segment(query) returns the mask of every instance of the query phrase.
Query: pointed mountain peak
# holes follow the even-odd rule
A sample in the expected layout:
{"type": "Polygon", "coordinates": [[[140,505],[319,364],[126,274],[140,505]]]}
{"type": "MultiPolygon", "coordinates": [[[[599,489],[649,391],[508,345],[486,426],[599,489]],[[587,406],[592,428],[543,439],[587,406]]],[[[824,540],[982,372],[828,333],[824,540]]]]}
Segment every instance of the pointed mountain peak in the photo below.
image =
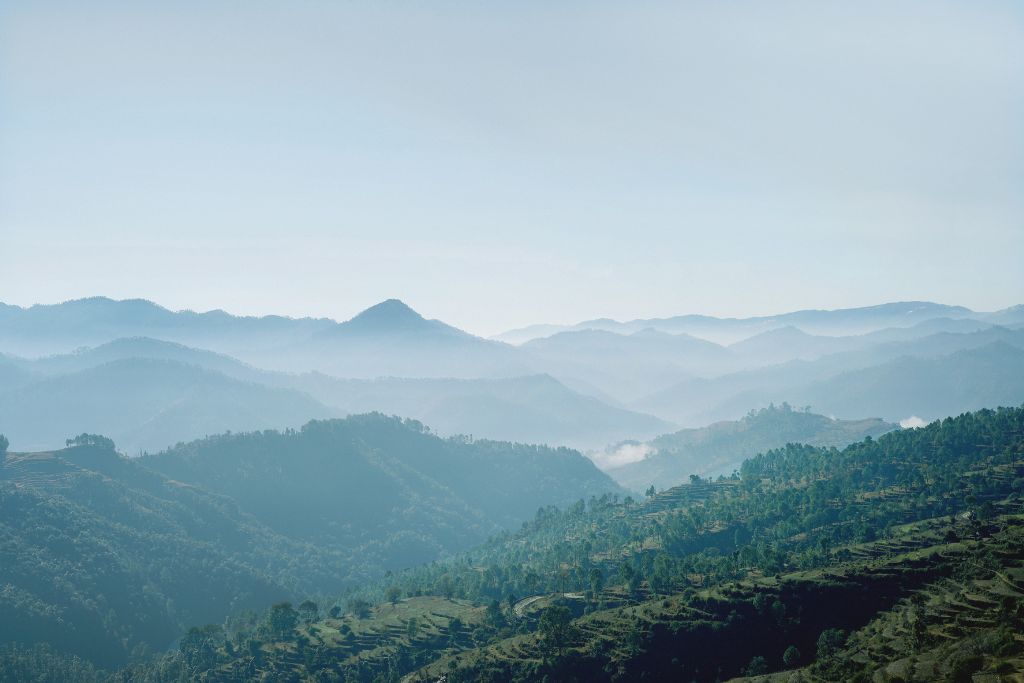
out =
{"type": "Polygon", "coordinates": [[[423,317],[399,299],[389,299],[366,309],[351,319],[352,323],[358,322],[373,324],[384,324],[400,322],[406,323],[410,322],[423,321],[423,317]]]}
{"type": "Polygon", "coordinates": [[[459,335],[466,334],[439,321],[426,319],[399,299],[388,299],[365,310],[338,327],[339,332],[363,335],[375,335],[379,334],[392,335],[422,334],[426,333],[435,334],[441,333],[459,335]]]}

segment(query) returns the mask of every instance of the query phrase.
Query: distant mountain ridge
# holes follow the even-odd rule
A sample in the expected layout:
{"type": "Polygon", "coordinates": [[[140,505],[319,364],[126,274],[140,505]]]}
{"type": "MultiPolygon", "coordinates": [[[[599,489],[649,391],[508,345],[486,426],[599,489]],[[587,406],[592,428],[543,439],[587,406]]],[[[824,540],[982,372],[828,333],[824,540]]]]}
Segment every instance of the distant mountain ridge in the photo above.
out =
{"type": "Polygon", "coordinates": [[[297,427],[311,419],[338,416],[336,412],[302,392],[235,379],[218,372],[168,359],[129,357],[109,361],[73,372],[49,376],[10,390],[0,390],[0,430],[21,450],[52,449],[74,434],[100,432],[112,437],[131,455],[142,450],[159,450],[180,441],[187,441],[227,430],[240,431],[273,428],[297,427]]]}
{"type": "Polygon", "coordinates": [[[705,315],[685,315],[663,318],[637,319],[622,322],[606,318],[584,321],[569,325],[536,325],[512,330],[496,335],[495,339],[517,344],[559,332],[588,329],[601,330],[626,334],[649,328],[670,333],[685,333],[725,345],[780,327],[792,326],[810,334],[833,336],[863,334],[890,327],[906,327],[935,318],[971,318],[1003,325],[1024,322],[1024,304],[992,312],[979,312],[963,307],[920,301],[894,302],[857,308],[829,310],[811,309],[773,315],[742,318],[722,318],[705,315]]]}
{"type": "Polygon", "coordinates": [[[745,460],[772,449],[784,447],[787,443],[799,443],[822,447],[843,447],[868,437],[877,437],[899,427],[879,419],[837,420],[805,410],[794,410],[787,403],[751,412],[740,420],[718,422],[699,429],[687,429],[657,437],[642,445],[647,455],[643,459],[606,470],[616,481],[630,489],[640,491],[652,485],[659,489],[667,489],[687,482],[690,475],[707,476],[728,475],[745,460]]]}
{"type": "Polygon", "coordinates": [[[83,346],[97,346],[117,338],[149,336],[199,347],[226,351],[230,348],[266,349],[297,341],[338,323],[326,318],[292,318],[274,315],[258,317],[233,315],[221,310],[198,312],[188,310],[172,311],[145,299],[116,300],[98,296],[55,304],[39,304],[23,307],[0,303],[0,350],[17,355],[32,357],[68,352],[83,346]]]}
{"type": "MultiPolygon", "coordinates": [[[[425,319],[398,299],[389,299],[371,307],[344,323],[328,318],[295,318],[279,315],[237,316],[218,309],[202,312],[187,310],[173,311],[145,299],[115,300],[101,295],[54,304],[37,304],[25,307],[0,302],[0,349],[16,355],[35,356],[66,352],[82,346],[95,346],[120,337],[149,336],[232,353],[222,347],[226,340],[239,345],[244,335],[250,336],[248,347],[262,349],[287,345],[342,326],[348,329],[414,326],[427,323],[472,336],[438,321],[425,319]]],[[[648,328],[673,334],[686,333],[725,345],[779,327],[791,325],[813,335],[862,334],[889,327],[905,327],[936,318],[962,319],[967,318],[1007,326],[1024,323],[1024,303],[993,312],[979,312],[963,307],[920,301],[916,302],[894,302],[856,308],[827,310],[809,309],[773,315],[733,318],[691,314],[625,321],[594,319],[570,325],[539,324],[496,335],[493,339],[518,343],[564,331],[590,329],[629,334],[648,328]]]]}
{"type": "Polygon", "coordinates": [[[725,419],[736,419],[754,407],[763,407],[772,402],[787,401],[795,405],[811,405],[818,411],[849,419],[873,413],[893,422],[912,416],[934,419],[990,405],[1020,405],[1024,400],[1024,331],[995,327],[970,334],[942,333],[908,341],[886,343],[864,349],[825,356],[813,361],[798,361],[710,378],[689,379],[628,404],[634,409],[673,419],[681,424],[698,425],[725,419]]]}
{"type": "MultiPolygon", "coordinates": [[[[940,417],[939,407],[969,409],[1024,396],[1024,382],[1018,382],[1011,353],[991,354],[973,366],[990,381],[988,390],[969,381],[949,382],[961,361],[935,360],[999,341],[1018,348],[1024,345],[1024,305],[988,314],[932,302],[898,302],[852,309],[802,311],[742,319],[692,315],[632,321],[595,320],[517,346],[473,335],[438,320],[426,318],[396,298],[384,301],[341,323],[329,319],[245,318],[222,312],[172,312],[144,300],[116,301],[97,297],[54,306],[0,307],[0,353],[37,357],[35,361],[0,356],[0,404],[17,413],[19,400],[39,411],[49,399],[28,389],[49,380],[52,391],[79,390],[78,412],[95,409],[82,393],[85,384],[66,384],[74,371],[101,381],[96,361],[103,358],[115,363],[137,357],[200,367],[208,375],[182,370],[206,391],[173,390],[154,409],[144,433],[106,422],[125,444],[166,447],[175,429],[183,440],[228,429],[292,426],[314,417],[338,416],[351,411],[378,410],[417,417],[443,431],[601,449],[601,441],[642,440],[678,426],[693,427],[740,418],[752,409],[786,401],[851,419],[878,414],[892,423],[915,415],[922,418],[940,417]],[[902,396],[909,414],[895,414],[898,404],[889,399],[885,413],[873,410],[872,399],[886,388],[876,369],[904,357],[933,361],[930,371],[946,377],[945,383],[925,382],[918,372],[889,397],[902,396]],[[863,399],[842,402],[826,388],[840,375],[863,399]],[[929,396],[913,395],[940,386],[948,400],[941,404],[929,396]],[[47,349],[76,350],[84,344],[92,349],[53,358],[47,349]],[[1002,377],[999,362],[1010,363],[1002,377]],[[241,386],[256,386],[248,396],[241,386]]],[[[135,363],[137,374],[115,373],[125,392],[152,398],[151,380],[174,386],[173,373],[154,373],[147,364],[135,363]]],[[[128,405],[124,413],[141,417],[136,405],[128,405]]]]}
{"type": "Polygon", "coordinates": [[[341,379],[318,373],[295,374],[262,370],[222,354],[149,338],[119,339],[91,349],[33,360],[0,356],[0,433],[5,431],[19,449],[32,450],[58,447],[68,436],[85,431],[101,431],[111,436],[131,455],[143,450],[154,452],[176,443],[226,431],[297,427],[310,419],[371,412],[400,415],[421,420],[443,435],[470,434],[475,437],[590,449],[627,438],[645,438],[669,430],[672,423],[609,404],[572,390],[548,374],[493,379],[407,378],[341,379]]]}

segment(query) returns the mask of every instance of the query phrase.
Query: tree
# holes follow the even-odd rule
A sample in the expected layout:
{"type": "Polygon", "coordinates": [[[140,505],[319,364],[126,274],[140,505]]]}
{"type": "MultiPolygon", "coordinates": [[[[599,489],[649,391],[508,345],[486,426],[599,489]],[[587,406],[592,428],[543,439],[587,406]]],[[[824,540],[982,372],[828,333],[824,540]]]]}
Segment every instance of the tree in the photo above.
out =
{"type": "Polygon", "coordinates": [[[347,603],[348,612],[360,619],[366,618],[370,616],[371,604],[367,601],[360,598],[352,598],[347,603]]]}
{"type": "Polygon", "coordinates": [[[398,586],[389,586],[385,592],[385,599],[392,604],[397,604],[401,597],[402,591],[398,586]]]}
{"type": "Polygon", "coordinates": [[[572,613],[567,607],[560,605],[556,605],[546,608],[541,615],[538,627],[541,648],[547,657],[552,654],[560,656],[571,643],[575,636],[575,629],[572,623],[572,613]]]}
{"type": "Polygon", "coordinates": [[[298,613],[292,606],[290,602],[282,602],[272,605],[269,621],[270,630],[273,635],[279,638],[286,638],[292,634],[298,621],[298,613]]]}
{"type": "Polygon", "coordinates": [[[262,660],[262,643],[256,639],[249,639],[247,645],[248,653],[256,663],[260,663],[262,660]]]}
{"type": "Polygon", "coordinates": [[[435,591],[439,594],[448,599],[452,599],[454,592],[454,585],[451,576],[447,573],[438,578],[435,584],[435,591]]]}
{"type": "Polygon", "coordinates": [[[656,494],[656,490],[654,485],[653,484],[645,491],[645,495],[648,497],[652,497],[656,494]]]}
{"type": "Polygon", "coordinates": [[[653,570],[650,576],[649,582],[652,590],[657,593],[669,593],[672,582],[672,565],[671,560],[667,554],[663,553],[659,553],[655,558],[653,565],[653,570]]]}
{"type": "Polygon", "coordinates": [[[306,600],[298,606],[299,615],[303,622],[307,625],[319,619],[319,609],[317,604],[311,600],[306,600]]]}
{"type": "Polygon", "coordinates": [[[827,629],[821,633],[817,642],[817,653],[818,659],[826,659],[836,653],[846,642],[846,632],[841,629],[827,629]]]}
{"type": "Polygon", "coordinates": [[[626,586],[631,585],[632,580],[636,572],[631,564],[627,561],[623,560],[620,565],[619,570],[619,575],[626,586]]]}
{"type": "Polygon", "coordinates": [[[495,599],[491,601],[486,608],[485,617],[488,624],[495,629],[502,627],[506,623],[504,614],[502,611],[499,601],[495,599]]]}
{"type": "Polygon", "coordinates": [[[763,656],[755,656],[750,662],[745,669],[744,672],[746,676],[754,676],[766,674],[768,673],[769,669],[767,662],[763,656]]]}
{"type": "Polygon", "coordinates": [[[631,596],[635,598],[639,596],[640,590],[643,580],[643,575],[637,571],[630,576],[628,583],[628,589],[631,596]]]}
{"type": "Polygon", "coordinates": [[[604,576],[602,571],[598,566],[591,569],[589,576],[589,581],[592,594],[595,600],[603,587],[604,576]]]}
{"type": "Polygon", "coordinates": [[[783,658],[783,663],[786,668],[793,668],[799,664],[801,656],[800,651],[795,646],[791,645],[784,651],[783,658]]]}
{"type": "Polygon", "coordinates": [[[2,434],[0,434],[0,458],[3,458],[6,454],[7,450],[9,446],[9,442],[7,438],[2,434]]]}
{"type": "Polygon", "coordinates": [[[195,672],[208,669],[215,665],[217,660],[217,649],[224,640],[224,629],[219,625],[211,624],[201,627],[193,627],[181,638],[179,649],[183,656],[188,667],[195,672]]]}
{"type": "Polygon", "coordinates": [[[463,629],[463,623],[461,619],[457,617],[453,617],[449,622],[448,626],[449,646],[454,646],[458,643],[458,638],[463,629]]]}

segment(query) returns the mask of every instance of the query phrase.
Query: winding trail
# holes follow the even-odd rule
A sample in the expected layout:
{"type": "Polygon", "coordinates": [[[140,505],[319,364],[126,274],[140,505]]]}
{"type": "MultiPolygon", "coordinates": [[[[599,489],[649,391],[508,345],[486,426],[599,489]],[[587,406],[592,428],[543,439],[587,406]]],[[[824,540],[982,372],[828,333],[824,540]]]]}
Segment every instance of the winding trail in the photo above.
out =
{"type": "MultiPolygon", "coordinates": [[[[518,617],[523,617],[525,609],[537,601],[547,597],[551,597],[559,595],[557,592],[552,594],[542,594],[529,597],[518,601],[513,607],[513,613],[518,617]]],[[[585,594],[576,592],[565,592],[560,595],[566,599],[575,600],[580,600],[585,599],[585,594]]]]}

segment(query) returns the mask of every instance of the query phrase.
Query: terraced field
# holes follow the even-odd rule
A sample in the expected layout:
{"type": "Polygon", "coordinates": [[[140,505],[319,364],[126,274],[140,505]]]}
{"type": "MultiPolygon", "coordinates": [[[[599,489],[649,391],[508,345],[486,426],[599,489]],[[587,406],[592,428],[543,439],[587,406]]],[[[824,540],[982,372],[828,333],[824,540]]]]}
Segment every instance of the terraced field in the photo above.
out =
{"type": "MultiPolygon", "coordinates": [[[[891,538],[835,549],[836,563],[825,568],[784,574],[779,577],[752,575],[743,580],[584,615],[575,621],[578,637],[569,658],[580,675],[604,681],[608,672],[591,669],[598,653],[601,661],[620,662],[622,678],[642,670],[668,676],[673,667],[680,676],[708,677],[708,667],[726,651],[743,663],[759,656],[778,661],[789,643],[813,659],[819,634],[832,626],[858,624],[844,649],[806,668],[741,680],[785,681],[908,680],[920,681],[951,680],[966,666],[975,667],[979,680],[1023,680],[1024,624],[1024,516],[1017,501],[999,507],[1008,512],[976,530],[969,519],[934,518],[896,528],[891,538]],[[780,604],[760,615],[756,606],[758,594],[780,604]],[[679,671],[685,665],[672,653],[688,653],[687,672],[679,671]]],[[[531,634],[434,662],[406,680],[436,680],[456,662],[475,671],[509,672],[529,669],[559,675],[545,657],[537,635],[531,634]]]]}
{"type": "Polygon", "coordinates": [[[421,596],[378,605],[366,618],[348,615],[299,626],[296,638],[261,645],[258,649],[207,674],[206,681],[224,681],[260,679],[275,680],[304,680],[308,668],[326,669],[353,676],[372,676],[398,666],[400,661],[407,667],[420,653],[441,649],[459,650],[473,645],[471,632],[484,621],[484,609],[465,602],[433,596],[421,596]]]}

